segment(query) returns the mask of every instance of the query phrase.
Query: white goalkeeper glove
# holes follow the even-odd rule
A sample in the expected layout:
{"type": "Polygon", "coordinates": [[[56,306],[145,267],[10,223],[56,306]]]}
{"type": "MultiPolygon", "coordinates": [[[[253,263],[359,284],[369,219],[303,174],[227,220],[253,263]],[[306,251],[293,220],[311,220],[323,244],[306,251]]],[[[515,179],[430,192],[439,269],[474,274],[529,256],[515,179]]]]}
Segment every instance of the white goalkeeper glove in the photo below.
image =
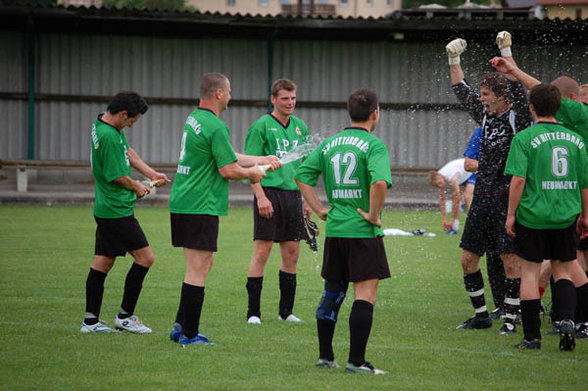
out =
{"type": "Polygon", "coordinates": [[[459,38],[453,40],[445,46],[448,57],[449,65],[455,65],[460,64],[460,56],[465,50],[467,46],[467,42],[463,39],[459,38]]]}
{"type": "Polygon", "coordinates": [[[512,53],[511,49],[512,43],[512,38],[510,33],[506,31],[502,31],[497,34],[496,41],[496,43],[500,51],[502,57],[512,57],[512,53]]]}

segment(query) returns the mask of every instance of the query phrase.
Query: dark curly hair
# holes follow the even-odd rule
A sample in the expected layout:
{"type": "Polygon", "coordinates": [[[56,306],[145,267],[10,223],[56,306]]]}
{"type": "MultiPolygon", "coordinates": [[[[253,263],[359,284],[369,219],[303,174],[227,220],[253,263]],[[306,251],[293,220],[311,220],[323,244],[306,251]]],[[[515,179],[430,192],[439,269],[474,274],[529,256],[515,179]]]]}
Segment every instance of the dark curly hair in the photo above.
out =
{"type": "Polygon", "coordinates": [[[486,87],[492,91],[497,97],[505,97],[506,102],[511,103],[513,101],[511,92],[510,88],[510,84],[507,78],[501,74],[497,72],[494,72],[483,75],[480,79],[480,86],[486,87]]]}

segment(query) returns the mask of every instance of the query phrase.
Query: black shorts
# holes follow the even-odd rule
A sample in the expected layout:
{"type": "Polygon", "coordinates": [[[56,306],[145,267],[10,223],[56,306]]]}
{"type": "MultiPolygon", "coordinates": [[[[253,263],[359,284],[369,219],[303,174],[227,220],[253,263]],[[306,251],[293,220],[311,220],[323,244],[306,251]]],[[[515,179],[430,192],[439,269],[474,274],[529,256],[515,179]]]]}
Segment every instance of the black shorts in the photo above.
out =
{"type": "Polygon", "coordinates": [[[95,237],[95,255],[111,257],[124,256],[129,252],[149,246],[149,244],[144,233],[135,217],[131,216],[120,218],[101,218],[94,216],[97,225],[95,237]]]}
{"type": "Polygon", "coordinates": [[[474,196],[470,209],[467,216],[460,244],[461,248],[481,256],[485,253],[492,250],[502,253],[513,253],[513,241],[511,237],[507,235],[505,227],[506,217],[508,206],[508,195],[486,197],[474,196]]]}
{"type": "Polygon", "coordinates": [[[260,216],[257,204],[257,199],[255,196],[253,202],[254,232],[253,239],[277,242],[294,241],[299,241],[306,238],[306,233],[304,228],[303,213],[303,206],[301,194],[299,191],[284,190],[270,187],[263,187],[264,192],[272,204],[273,208],[273,213],[271,218],[267,219],[260,216]]]}
{"type": "Polygon", "coordinates": [[[588,250],[588,237],[585,238],[579,241],[578,248],[576,248],[580,251],[583,251],[588,250]]]}
{"type": "Polygon", "coordinates": [[[515,222],[514,230],[516,235],[514,242],[515,253],[522,258],[530,262],[541,263],[544,259],[555,260],[566,262],[576,260],[576,250],[578,246],[579,236],[576,231],[576,225],[575,223],[566,228],[560,229],[532,229],[515,222]]]}
{"type": "Polygon", "coordinates": [[[337,280],[351,282],[358,282],[373,279],[383,279],[391,277],[382,237],[372,238],[335,238],[327,237],[325,241],[324,248],[323,265],[321,275],[325,280],[337,280]]]}
{"type": "Polygon", "coordinates": [[[216,252],[219,227],[219,220],[218,216],[208,215],[184,214],[170,213],[172,244],[175,247],[181,247],[216,252]]]}

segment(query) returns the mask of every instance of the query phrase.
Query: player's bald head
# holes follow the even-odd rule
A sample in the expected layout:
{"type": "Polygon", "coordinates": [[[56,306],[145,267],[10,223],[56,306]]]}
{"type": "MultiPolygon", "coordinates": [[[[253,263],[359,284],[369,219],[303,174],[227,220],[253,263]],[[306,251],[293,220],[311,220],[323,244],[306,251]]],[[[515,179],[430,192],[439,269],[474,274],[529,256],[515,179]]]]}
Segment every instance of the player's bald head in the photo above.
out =
{"type": "Polygon", "coordinates": [[[575,80],[570,77],[566,76],[560,76],[554,80],[551,84],[557,87],[561,93],[562,97],[569,99],[574,99],[579,96],[580,92],[580,86],[575,80]]]}
{"type": "Polygon", "coordinates": [[[203,76],[200,87],[200,99],[209,99],[213,97],[216,91],[220,89],[225,90],[227,86],[228,79],[225,75],[218,73],[208,73],[203,76]]]}

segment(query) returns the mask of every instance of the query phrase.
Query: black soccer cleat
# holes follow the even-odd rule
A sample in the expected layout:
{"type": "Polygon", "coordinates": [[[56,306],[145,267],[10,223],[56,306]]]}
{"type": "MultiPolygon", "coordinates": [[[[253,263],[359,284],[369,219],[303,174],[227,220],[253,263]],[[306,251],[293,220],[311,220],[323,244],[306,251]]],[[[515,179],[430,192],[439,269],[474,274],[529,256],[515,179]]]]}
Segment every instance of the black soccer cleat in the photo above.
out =
{"type": "Polygon", "coordinates": [[[525,339],[521,342],[513,347],[519,350],[540,350],[541,348],[541,340],[539,339],[534,339],[530,341],[529,341],[525,339]]]}
{"type": "Polygon", "coordinates": [[[583,322],[585,323],[580,323],[576,325],[576,338],[579,339],[583,339],[588,338],[588,322],[583,322]]]}
{"type": "Polygon", "coordinates": [[[304,224],[306,231],[307,235],[305,239],[309,246],[312,251],[316,253],[318,250],[318,246],[317,237],[319,234],[319,229],[316,223],[312,221],[306,216],[304,216],[304,224]]]}
{"type": "Polygon", "coordinates": [[[559,346],[559,351],[573,351],[575,347],[575,327],[574,322],[568,319],[560,321],[559,332],[560,339],[559,346]]]}
{"type": "Polygon", "coordinates": [[[505,322],[502,327],[498,330],[498,333],[501,335],[507,335],[516,333],[517,329],[515,324],[507,322],[505,322]]]}
{"type": "Polygon", "coordinates": [[[492,325],[492,319],[489,317],[480,317],[476,315],[472,317],[467,320],[462,324],[456,327],[456,329],[483,329],[490,328],[492,325]]]}
{"type": "Polygon", "coordinates": [[[497,307],[489,314],[490,318],[495,319],[503,319],[506,317],[506,313],[503,307],[497,307]]]}

